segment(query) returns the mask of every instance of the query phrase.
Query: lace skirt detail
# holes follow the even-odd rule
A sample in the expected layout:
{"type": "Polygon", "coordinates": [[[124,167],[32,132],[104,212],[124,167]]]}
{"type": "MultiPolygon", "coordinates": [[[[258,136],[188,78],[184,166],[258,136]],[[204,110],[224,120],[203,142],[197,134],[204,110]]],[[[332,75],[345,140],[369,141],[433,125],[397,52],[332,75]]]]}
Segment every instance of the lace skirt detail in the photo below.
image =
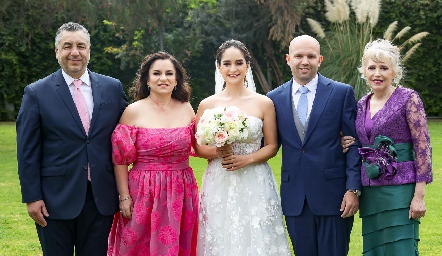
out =
{"type": "Polygon", "coordinates": [[[201,187],[198,238],[197,255],[215,255],[219,256],[274,255],[282,256],[291,254],[283,219],[279,196],[278,196],[276,183],[271,169],[267,163],[248,166],[230,173],[221,167],[221,159],[215,159],[208,166],[203,177],[203,183],[201,187]]]}

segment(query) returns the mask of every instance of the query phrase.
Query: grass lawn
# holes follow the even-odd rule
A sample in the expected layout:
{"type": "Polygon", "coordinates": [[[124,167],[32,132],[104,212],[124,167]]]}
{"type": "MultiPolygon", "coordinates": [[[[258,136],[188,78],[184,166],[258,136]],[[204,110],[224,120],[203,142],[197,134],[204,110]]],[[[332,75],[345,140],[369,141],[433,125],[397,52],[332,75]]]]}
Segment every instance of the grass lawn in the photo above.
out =
{"type": "MultiPolygon", "coordinates": [[[[0,255],[11,256],[31,256],[42,255],[34,224],[30,217],[27,214],[25,205],[21,203],[21,198],[20,189],[17,171],[15,138],[15,123],[0,123],[0,229],[0,255]]],[[[429,125],[431,139],[433,150],[433,165],[434,181],[431,185],[427,186],[426,195],[427,215],[423,218],[420,231],[421,242],[419,245],[421,255],[426,256],[441,255],[442,249],[442,207],[439,196],[442,195],[442,181],[438,178],[442,170],[442,121],[430,120],[429,125]]],[[[359,218],[355,218],[355,223],[352,232],[349,255],[361,255],[362,242],[361,231],[361,222],[359,218]]],[[[201,180],[206,164],[205,160],[197,158],[191,158],[191,165],[194,169],[197,182],[201,185],[201,180]]],[[[276,180],[279,182],[280,178],[280,169],[281,155],[279,154],[269,161],[274,171],[276,180]]]]}

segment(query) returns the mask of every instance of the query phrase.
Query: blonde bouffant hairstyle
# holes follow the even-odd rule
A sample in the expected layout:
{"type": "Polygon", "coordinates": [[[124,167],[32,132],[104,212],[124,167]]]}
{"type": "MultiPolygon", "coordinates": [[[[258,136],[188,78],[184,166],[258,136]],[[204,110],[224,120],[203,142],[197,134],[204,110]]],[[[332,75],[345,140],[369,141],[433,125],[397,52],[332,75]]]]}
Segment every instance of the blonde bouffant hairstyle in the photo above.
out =
{"type": "Polygon", "coordinates": [[[389,64],[392,68],[395,74],[395,78],[393,80],[393,85],[398,85],[404,74],[404,68],[401,62],[400,49],[389,41],[385,39],[378,39],[368,43],[367,44],[364,49],[363,54],[361,61],[361,65],[358,69],[362,76],[360,76],[366,80],[366,78],[364,75],[364,71],[367,67],[368,60],[371,60],[377,63],[382,62],[389,64]]]}

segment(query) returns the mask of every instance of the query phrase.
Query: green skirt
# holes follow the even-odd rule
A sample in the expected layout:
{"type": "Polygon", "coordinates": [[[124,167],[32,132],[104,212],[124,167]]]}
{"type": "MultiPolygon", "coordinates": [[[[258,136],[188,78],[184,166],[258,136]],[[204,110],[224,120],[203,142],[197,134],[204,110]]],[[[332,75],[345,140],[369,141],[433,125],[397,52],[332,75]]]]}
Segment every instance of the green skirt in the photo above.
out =
{"type": "Polygon", "coordinates": [[[404,184],[406,185],[371,187],[363,187],[360,199],[360,216],[362,219],[363,253],[366,256],[418,256],[419,227],[420,219],[409,219],[409,207],[414,194],[415,184],[404,184]]]}

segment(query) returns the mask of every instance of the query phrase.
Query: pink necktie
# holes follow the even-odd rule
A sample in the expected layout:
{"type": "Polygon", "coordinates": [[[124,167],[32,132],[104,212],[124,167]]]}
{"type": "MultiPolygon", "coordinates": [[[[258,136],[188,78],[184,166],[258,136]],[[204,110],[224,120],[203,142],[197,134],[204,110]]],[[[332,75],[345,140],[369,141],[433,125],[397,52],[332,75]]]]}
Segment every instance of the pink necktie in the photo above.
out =
{"type": "Polygon", "coordinates": [[[90,124],[90,119],[88,110],[86,102],[84,97],[80,89],[81,84],[82,86],[82,81],[78,79],[77,79],[73,82],[75,87],[74,94],[74,99],[76,106],[78,112],[84,128],[86,132],[87,135],[89,130],[90,124]]]}
{"type": "MultiPolygon", "coordinates": [[[[74,99],[76,106],[78,112],[84,128],[86,133],[87,135],[89,130],[90,124],[90,119],[86,101],[80,89],[81,84],[82,86],[82,82],[80,79],[76,79],[73,83],[75,87],[74,92],[74,99]]],[[[90,168],[88,163],[88,178],[89,182],[91,180],[90,173],[90,168]]]]}

